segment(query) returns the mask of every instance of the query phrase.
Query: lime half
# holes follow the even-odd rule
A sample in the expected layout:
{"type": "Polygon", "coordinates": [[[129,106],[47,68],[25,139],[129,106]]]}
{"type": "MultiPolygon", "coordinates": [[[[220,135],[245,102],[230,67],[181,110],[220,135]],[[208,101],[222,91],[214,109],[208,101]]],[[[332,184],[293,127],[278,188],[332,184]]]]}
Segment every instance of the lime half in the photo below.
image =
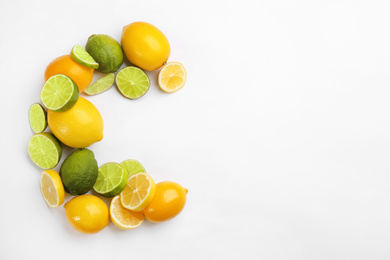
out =
{"type": "Polygon", "coordinates": [[[76,84],[73,80],[66,76],[61,74],[57,74],[49,78],[45,83],[41,91],[40,95],[42,102],[47,109],[57,112],[63,112],[68,110],[73,107],[73,105],[77,102],[79,95],[78,88],[76,84]]]}
{"type": "Polygon", "coordinates": [[[121,166],[129,173],[129,177],[132,175],[142,172],[146,172],[144,167],[143,166],[139,161],[133,159],[129,159],[120,163],[121,166]]]}
{"type": "Polygon", "coordinates": [[[82,65],[89,68],[98,69],[99,65],[88,52],[83,49],[82,46],[78,45],[76,45],[72,48],[71,52],[71,56],[73,60],[82,65]]]}
{"type": "Polygon", "coordinates": [[[34,103],[34,104],[30,106],[29,113],[29,120],[31,128],[32,129],[34,133],[40,133],[44,131],[46,129],[47,125],[47,113],[43,107],[38,103],[34,103]]]}
{"type": "Polygon", "coordinates": [[[148,91],[150,86],[150,82],[149,78],[146,73],[142,70],[136,67],[132,66],[128,66],[119,71],[116,76],[116,84],[121,94],[127,98],[132,99],[136,99],[142,97],[148,91]]]}
{"type": "Polygon", "coordinates": [[[29,142],[28,147],[28,152],[31,159],[36,165],[43,169],[51,169],[55,167],[58,163],[61,157],[62,153],[62,148],[61,144],[55,136],[49,133],[39,133],[32,136],[29,142]]]}
{"type": "Polygon", "coordinates": [[[96,95],[104,92],[111,88],[114,83],[115,78],[115,74],[113,73],[109,73],[92,84],[85,89],[84,92],[85,93],[88,95],[96,95]]]}
{"type": "Polygon", "coordinates": [[[105,197],[113,197],[121,193],[126,186],[128,179],[128,172],[117,163],[109,162],[99,167],[97,179],[93,187],[96,192],[101,195],[105,197]]]}

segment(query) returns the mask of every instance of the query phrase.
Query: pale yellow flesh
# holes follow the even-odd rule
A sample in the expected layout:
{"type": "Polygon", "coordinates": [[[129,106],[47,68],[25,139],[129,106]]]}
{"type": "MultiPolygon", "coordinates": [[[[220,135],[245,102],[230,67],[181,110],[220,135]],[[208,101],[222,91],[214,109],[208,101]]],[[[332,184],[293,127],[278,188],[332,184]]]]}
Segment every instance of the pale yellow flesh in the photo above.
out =
{"type": "Polygon", "coordinates": [[[143,214],[144,213],[131,211],[123,207],[120,201],[120,196],[118,195],[113,198],[111,202],[110,209],[110,216],[113,223],[118,227],[122,229],[131,229],[135,228],[139,226],[143,223],[145,218],[143,214]]]}

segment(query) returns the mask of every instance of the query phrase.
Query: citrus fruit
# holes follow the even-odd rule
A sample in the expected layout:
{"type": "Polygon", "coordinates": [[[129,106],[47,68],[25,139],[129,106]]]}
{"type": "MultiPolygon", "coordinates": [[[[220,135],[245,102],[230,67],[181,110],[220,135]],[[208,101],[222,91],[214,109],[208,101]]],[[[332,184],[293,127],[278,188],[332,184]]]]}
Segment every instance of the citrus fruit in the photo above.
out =
{"type": "Polygon", "coordinates": [[[55,136],[64,144],[76,148],[83,148],[103,139],[103,120],[97,108],[89,101],[82,97],[79,98],[75,105],[70,109],[64,112],[60,112],[48,111],[48,125],[55,136]]]}
{"type": "Polygon", "coordinates": [[[133,159],[129,159],[120,163],[121,166],[128,172],[129,176],[133,175],[137,173],[144,172],[146,172],[145,168],[143,166],[139,161],[133,159]]]}
{"type": "Polygon", "coordinates": [[[85,149],[77,149],[65,159],[61,166],[60,171],[60,175],[66,192],[70,193],[72,195],[79,195],[84,194],[91,190],[95,183],[98,176],[98,167],[97,162],[92,151],[88,149],[84,148],[85,149]]]}
{"type": "Polygon", "coordinates": [[[118,195],[111,200],[110,209],[110,217],[113,223],[118,227],[125,230],[133,229],[139,226],[143,223],[145,218],[142,212],[139,212],[131,211],[123,207],[120,201],[120,196],[118,195]]]}
{"type": "Polygon", "coordinates": [[[50,169],[55,167],[58,163],[61,157],[62,153],[62,148],[61,144],[56,137],[49,133],[42,133],[34,134],[30,139],[28,146],[28,153],[32,161],[38,166],[43,169],[50,169]]]}
{"type": "Polygon", "coordinates": [[[170,53],[170,46],[168,41],[164,34],[156,27],[146,22],[134,22],[124,27],[122,32],[121,43],[124,52],[129,61],[133,64],[145,70],[152,71],[159,68],[168,60],[170,53]]]}
{"type": "Polygon", "coordinates": [[[43,106],[38,103],[35,103],[29,107],[29,120],[30,126],[34,133],[40,133],[44,131],[46,129],[47,125],[47,113],[43,107],[43,106]]]}
{"type": "Polygon", "coordinates": [[[98,71],[105,73],[115,72],[119,69],[123,62],[123,52],[121,47],[118,42],[109,35],[99,34],[94,34],[89,37],[85,47],[86,50],[93,58],[99,65],[98,71]]]}
{"type": "Polygon", "coordinates": [[[57,112],[63,112],[69,110],[77,102],[79,95],[78,88],[76,84],[73,80],[66,76],[61,74],[58,74],[51,77],[47,80],[42,88],[40,96],[42,102],[47,109],[57,112]]]}
{"type": "Polygon", "coordinates": [[[88,95],[96,95],[104,92],[111,88],[114,83],[115,78],[115,74],[113,73],[109,73],[95,82],[89,86],[84,90],[84,93],[88,95]]]}
{"type": "Polygon", "coordinates": [[[153,199],[146,208],[142,211],[144,214],[146,219],[152,222],[160,222],[165,221],[174,217],[180,213],[184,207],[188,190],[184,188],[180,185],[174,182],[167,181],[156,184],[156,191],[155,195],[153,199]]]}
{"type": "Polygon", "coordinates": [[[75,82],[78,87],[80,93],[87,87],[88,87],[92,80],[93,76],[94,69],[86,67],[78,63],[72,59],[70,55],[64,55],[57,58],[50,63],[47,67],[44,74],[45,81],[49,79],[50,77],[58,74],[62,74],[67,76],[71,78],[75,82]]]}
{"type": "Polygon", "coordinates": [[[144,173],[138,173],[133,175],[129,178],[126,186],[120,195],[122,206],[130,210],[135,211],[142,211],[150,202],[153,198],[156,190],[156,186],[154,181],[148,174],[144,173]]]}
{"type": "Polygon", "coordinates": [[[98,172],[98,176],[96,181],[93,187],[96,192],[100,195],[107,197],[113,197],[119,194],[125,187],[127,183],[128,177],[128,172],[117,163],[109,162],[99,167],[98,172]]]}
{"type": "Polygon", "coordinates": [[[160,71],[158,77],[158,83],[161,89],[164,91],[169,93],[174,92],[182,88],[184,85],[186,81],[187,75],[186,71],[184,67],[181,63],[177,62],[170,62],[166,64],[165,64],[160,71]]]}
{"type": "Polygon", "coordinates": [[[133,66],[129,66],[122,69],[117,73],[116,78],[116,84],[121,94],[127,98],[132,99],[137,99],[145,95],[148,90],[150,86],[150,82],[149,78],[145,72],[138,68],[133,66]]]}
{"type": "Polygon", "coordinates": [[[84,50],[80,45],[75,45],[72,49],[70,54],[73,60],[84,66],[89,68],[98,69],[99,65],[89,54],[89,53],[84,50]]]}
{"type": "Polygon", "coordinates": [[[40,182],[40,186],[42,195],[48,206],[55,208],[62,204],[64,202],[65,194],[63,185],[60,177],[58,173],[54,170],[46,170],[41,173],[40,182]]]}
{"type": "Polygon", "coordinates": [[[90,234],[99,232],[107,226],[109,222],[109,211],[107,206],[104,201],[97,197],[92,195],[87,194],[74,197],[70,201],[65,204],[65,209],[66,217],[70,224],[74,228],[80,232],[90,234]]]}

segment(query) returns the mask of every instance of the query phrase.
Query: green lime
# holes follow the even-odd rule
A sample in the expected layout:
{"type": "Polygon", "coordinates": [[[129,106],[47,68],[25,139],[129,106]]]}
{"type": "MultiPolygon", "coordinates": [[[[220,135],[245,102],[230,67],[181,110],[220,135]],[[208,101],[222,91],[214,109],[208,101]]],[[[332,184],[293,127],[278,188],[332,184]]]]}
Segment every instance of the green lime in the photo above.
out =
{"type": "Polygon", "coordinates": [[[80,45],[76,45],[72,48],[71,52],[71,56],[73,60],[82,65],[89,68],[98,69],[99,65],[88,52],[83,49],[80,45]]]}
{"type": "Polygon", "coordinates": [[[55,167],[58,163],[61,157],[62,153],[62,145],[55,136],[49,133],[43,132],[45,133],[37,133],[31,137],[28,146],[28,153],[32,161],[38,166],[43,169],[51,169],[55,167]]]}
{"type": "Polygon", "coordinates": [[[98,167],[97,162],[92,151],[88,149],[84,148],[82,149],[77,149],[65,159],[60,169],[60,175],[66,192],[70,193],[72,195],[79,195],[87,193],[92,188],[96,181],[98,174],[98,167]]]}
{"type": "Polygon", "coordinates": [[[128,172],[117,163],[109,162],[99,167],[98,173],[98,177],[93,187],[96,192],[101,195],[105,197],[113,197],[117,195],[122,192],[122,190],[126,187],[129,175],[128,172]]]}
{"type": "Polygon", "coordinates": [[[46,129],[47,125],[47,113],[43,107],[38,103],[34,103],[34,104],[30,106],[29,113],[29,120],[31,128],[32,129],[34,133],[40,133],[44,131],[46,129]]]}
{"type": "Polygon", "coordinates": [[[145,169],[142,164],[138,161],[133,159],[129,159],[120,163],[120,164],[129,174],[129,176],[142,172],[146,173],[145,169]]]}
{"type": "Polygon", "coordinates": [[[116,78],[116,84],[121,94],[127,98],[132,99],[136,99],[142,97],[148,91],[150,86],[150,82],[149,78],[145,72],[137,67],[129,66],[122,69],[117,73],[116,78]]]}
{"type": "Polygon", "coordinates": [[[66,76],[61,74],[57,74],[49,78],[45,83],[41,91],[40,95],[42,102],[47,109],[57,112],[63,112],[68,110],[73,107],[73,105],[77,102],[79,95],[78,88],[76,84],[73,80],[66,76]]]}
{"type": "Polygon", "coordinates": [[[109,73],[92,84],[85,89],[84,92],[85,93],[88,95],[96,95],[104,92],[111,88],[114,83],[115,78],[115,74],[113,73],[109,73]]]}
{"type": "Polygon", "coordinates": [[[102,34],[94,34],[89,37],[85,47],[86,50],[93,58],[99,65],[98,71],[105,73],[115,72],[119,69],[123,62],[124,57],[122,49],[119,43],[115,39],[110,36],[102,34]]]}

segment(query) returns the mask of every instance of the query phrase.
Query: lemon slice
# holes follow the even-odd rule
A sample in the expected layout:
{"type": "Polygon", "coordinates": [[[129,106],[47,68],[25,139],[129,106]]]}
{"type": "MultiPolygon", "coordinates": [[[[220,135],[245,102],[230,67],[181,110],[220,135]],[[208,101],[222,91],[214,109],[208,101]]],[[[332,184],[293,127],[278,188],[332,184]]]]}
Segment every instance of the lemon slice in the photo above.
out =
{"type": "Polygon", "coordinates": [[[139,226],[144,222],[145,218],[142,212],[139,212],[131,211],[123,207],[120,201],[120,196],[118,195],[112,199],[110,206],[110,217],[113,223],[118,227],[125,230],[133,229],[139,226]]]}
{"type": "Polygon", "coordinates": [[[156,186],[154,181],[148,174],[144,173],[138,173],[133,175],[129,178],[126,186],[120,194],[120,198],[121,200],[122,206],[130,210],[139,212],[146,208],[153,198],[155,194],[156,190],[156,186]]]}
{"type": "Polygon", "coordinates": [[[186,71],[184,67],[181,63],[177,62],[169,62],[163,66],[158,76],[158,83],[161,89],[164,91],[169,93],[177,91],[183,87],[186,81],[187,75],[186,71]]]}
{"type": "Polygon", "coordinates": [[[63,185],[60,177],[58,173],[54,170],[46,170],[48,171],[44,171],[41,173],[40,182],[40,186],[42,195],[47,204],[52,208],[55,208],[61,205],[64,201],[65,193],[63,185]]]}

